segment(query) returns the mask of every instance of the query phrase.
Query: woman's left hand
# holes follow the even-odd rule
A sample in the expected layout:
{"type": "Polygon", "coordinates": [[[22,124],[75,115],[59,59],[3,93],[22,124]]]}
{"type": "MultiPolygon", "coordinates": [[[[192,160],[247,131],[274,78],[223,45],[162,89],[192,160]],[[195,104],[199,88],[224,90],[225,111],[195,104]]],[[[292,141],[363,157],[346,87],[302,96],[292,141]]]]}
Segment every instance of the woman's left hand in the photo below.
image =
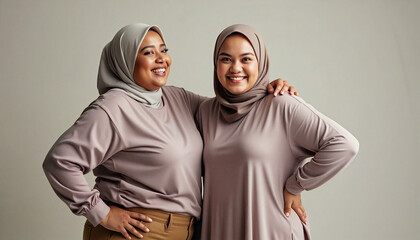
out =
{"type": "Polygon", "coordinates": [[[279,92],[281,96],[282,94],[283,96],[284,92],[289,91],[289,94],[298,96],[298,93],[293,86],[290,86],[288,82],[285,80],[281,80],[283,79],[279,78],[275,80],[269,83],[269,84],[267,87],[268,92],[274,94],[274,96],[277,96],[279,92]]]}
{"type": "Polygon", "coordinates": [[[288,218],[289,217],[291,213],[291,209],[293,209],[297,214],[303,223],[307,224],[307,219],[306,221],[307,216],[304,208],[302,204],[301,198],[301,194],[295,195],[292,194],[286,190],[286,187],[284,190],[284,200],[285,204],[284,208],[285,214],[288,218]]]}

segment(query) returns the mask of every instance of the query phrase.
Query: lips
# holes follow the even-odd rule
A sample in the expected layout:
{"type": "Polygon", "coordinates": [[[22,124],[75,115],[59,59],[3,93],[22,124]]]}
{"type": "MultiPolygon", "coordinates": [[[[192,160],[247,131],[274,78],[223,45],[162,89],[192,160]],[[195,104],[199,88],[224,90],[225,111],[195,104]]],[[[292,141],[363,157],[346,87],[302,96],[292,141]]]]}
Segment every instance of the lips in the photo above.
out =
{"type": "Polygon", "coordinates": [[[227,79],[233,83],[238,83],[248,78],[246,77],[248,76],[232,75],[231,76],[227,76],[227,79]]]}
{"type": "Polygon", "coordinates": [[[164,67],[158,67],[160,68],[155,68],[151,70],[155,75],[161,76],[165,76],[166,72],[166,68],[164,67]]]}

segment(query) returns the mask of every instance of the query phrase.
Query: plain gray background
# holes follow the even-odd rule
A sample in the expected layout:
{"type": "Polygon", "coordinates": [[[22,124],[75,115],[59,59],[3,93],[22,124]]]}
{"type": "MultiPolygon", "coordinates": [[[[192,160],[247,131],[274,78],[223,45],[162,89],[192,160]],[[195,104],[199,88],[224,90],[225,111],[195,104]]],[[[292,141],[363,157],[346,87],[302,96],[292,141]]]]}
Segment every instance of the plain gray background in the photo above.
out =
{"type": "MultiPolygon", "coordinates": [[[[81,239],[85,219],[74,215],[56,196],[45,178],[41,165],[47,152],[54,142],[77,118],[83,109],[97,97],[96,78],[100,55],[103,47],[121,27],[133,22],[143,22],[160,26],[165,36],[173,61],[172,70],[167,84],[182,87],[202,95],[213,96],[212,79],[212,53],[215,40],[221,30],[234,23],[244,23],[253,26],[263,37],[267,45],[270,58],[270,77],[283,77],[296,87],[302,97],[320,111],[340,123],[356,136],[360,142],[360,152],[352,164],[331,181],[319,188],[303,194],[303,202],[308,213],[313,238],[325,240],[402,239],[419,239],[420,217],[420,196],[416,173],[420,170],[419,158],[420,82],[420,2],[391,0],[353,1],[153,1],[59,1],[55,0],[29,1],[0,0],[0,128],[1,132],[0,205],[0,239],[70,239],[81,239]]],[[[88,174],[90,184],[95,179],[88,174]]]]}

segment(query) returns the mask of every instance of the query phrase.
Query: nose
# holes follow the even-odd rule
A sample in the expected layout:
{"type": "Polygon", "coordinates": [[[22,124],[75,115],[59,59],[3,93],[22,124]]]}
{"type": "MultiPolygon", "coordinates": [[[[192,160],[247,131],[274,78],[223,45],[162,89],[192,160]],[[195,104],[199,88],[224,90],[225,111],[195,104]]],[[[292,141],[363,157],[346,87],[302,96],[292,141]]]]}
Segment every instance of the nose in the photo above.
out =
{"type": "Polygon", "coordinates": [[[163,54],[159,52],[158,54],[157,52],[156,58],[156,62],[159,63],[163,63],[164,62],[164,58],[163,54]]]}
{"type": "Polygon", "coordinates": [[[242,71],[242,65],[239,61],[235,61],[233,62],[232,63],[230,69],[231,72],[234,73],[238,73],[242,71]]]}
{"type": "Polygon", "coordinates": [[[163,63],[163,58],[162,54],[158,54],[156,57],[156,62],[159,63],[163,63]]]}

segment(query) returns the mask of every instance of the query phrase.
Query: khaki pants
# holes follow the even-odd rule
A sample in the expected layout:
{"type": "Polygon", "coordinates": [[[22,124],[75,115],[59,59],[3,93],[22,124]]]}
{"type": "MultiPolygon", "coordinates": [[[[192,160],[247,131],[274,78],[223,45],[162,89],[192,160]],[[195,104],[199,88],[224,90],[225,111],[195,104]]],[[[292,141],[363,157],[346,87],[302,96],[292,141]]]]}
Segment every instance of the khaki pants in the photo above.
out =
{"type": "MultiPolygon", "coordinates": [[[[160,210],[139,208],[131,208],[126,210],[142,213],[150,217],[154,220],[150,223],[145,222],[144,224],[151,230],[147,233],[139,229],[137,230],[144,236],[141,240],[191,240],[192,238],[195,218],[190,216],[183,215],[165,212],[160,210]]],[[[86,221],[83,234],[83,240],[123,240],[126,238],[120,233],[109,230],[100,225],[95,227],[88,221],[86,221]]],[[[137,240],[139,239],[128,231],[133,240],[137,240]]]]}

